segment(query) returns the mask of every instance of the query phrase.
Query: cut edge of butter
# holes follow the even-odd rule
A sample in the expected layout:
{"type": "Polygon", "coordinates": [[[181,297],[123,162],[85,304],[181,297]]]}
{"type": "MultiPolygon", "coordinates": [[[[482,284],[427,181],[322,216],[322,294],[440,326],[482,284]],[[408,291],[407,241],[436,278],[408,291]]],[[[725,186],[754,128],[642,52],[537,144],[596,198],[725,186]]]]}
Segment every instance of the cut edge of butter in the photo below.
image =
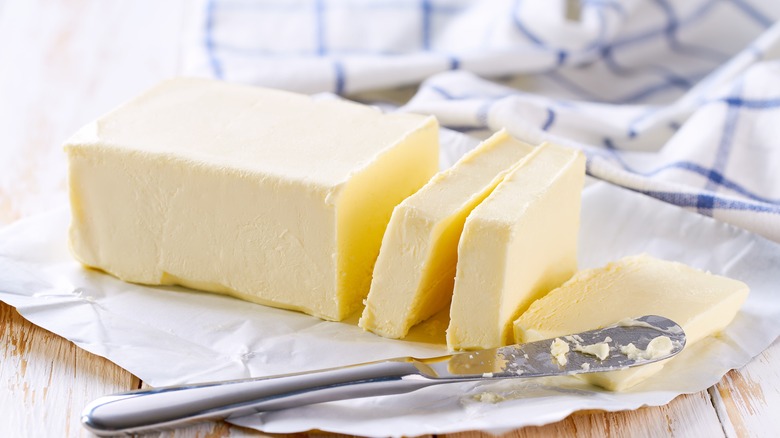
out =
{"type": "Polygon", "coordinates": [[[501,130],[467,153],[452,167],[437,174],[421,189],[399,204],[394,210],[384,237],[375,268],[371,287],[359,325],[364,329],[389,338],[403,338],[411,327],[433,315],[449,304],[454,280],[458,243],[466,218],[476,205],[483,201],[524,156],[533,151],[533,146],[518,141],[501,130]]]}
{"type": "Polygon", "coordinates": [[[447,345],[452,350],[494,348],[511,342],[513,321],[535,300],[569,279],[576,270],[576,252],[579,229],[579,217],[585,165],[584,155],[579,151],[545,143],[527,155],[481,204],[474,209],[467,219],[458,249],[458,263],[450,315],[451,319],[447,332],[447,345]]]}
{"type": "Polygon", "coordinates": [[[338,256],[338,288],[339,300],[345,303],[341,312],[342,319],[361,309],[370,289],[375,263],[380,252],[383,237],[396,206],[428,182],[438,167],[438,123],[433,116],[426,118],[423,126],[400,140],[398,145],[387,150],[379,157],[350,178],[349,187],[343,191],[339,200],[337,240],[341,250],[338,256]],[[409,156],[416,155],[416,164],[411,166],[407,163],[409,156]],[[405,168],[403,178],[398,178],[398,168],[405,168]],[[435,144],[436,148],[425,147],[428,144],[435,144]]]}

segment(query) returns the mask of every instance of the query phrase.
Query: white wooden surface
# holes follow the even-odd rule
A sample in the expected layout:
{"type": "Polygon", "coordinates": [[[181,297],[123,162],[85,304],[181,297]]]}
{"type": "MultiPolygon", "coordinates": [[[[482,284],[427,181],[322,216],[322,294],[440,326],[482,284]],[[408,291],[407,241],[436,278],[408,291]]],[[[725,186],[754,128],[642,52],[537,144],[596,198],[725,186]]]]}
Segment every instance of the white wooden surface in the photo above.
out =
{"type": "MultiPolygon", "coordinates": [[[[0,0],[0,175],[0,226],[65,202],[65,161],[60,146],[78,127],[162,79],[179,73],[183,18],[200,2],[139,0],[0,0]]],[[[0,428],[1,437],[89,436],[79,425],[79,413],[86,403],[103,394],[141,387],[137,378],[104,359],[81,350],[65,340],[25,321],[10,307],[0,303],[0,411],[3,415],[0,428]]],[[[507,435],[512,437],[575,436],[657,437],[780,436],[780,341],[776,343],[742,370],[730,372],[719,384],[707,391],[678,398],[666,406],[619,413],[579,412],[560,422],[546,426],[522,428],[507,435]]],[[[264,434],[219,423],[210,423],[155,436],[260,436],[264,434]]],[[[454,435],[460,437],[487,436],[470,432],[454,435]]]]}

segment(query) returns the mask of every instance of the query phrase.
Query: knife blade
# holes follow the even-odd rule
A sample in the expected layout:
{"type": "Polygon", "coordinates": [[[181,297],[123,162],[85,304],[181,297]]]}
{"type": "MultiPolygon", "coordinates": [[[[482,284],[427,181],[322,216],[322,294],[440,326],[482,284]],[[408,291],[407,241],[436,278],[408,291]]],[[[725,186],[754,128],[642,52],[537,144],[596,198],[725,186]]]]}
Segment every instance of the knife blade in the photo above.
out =
{"type": "Polygon", "coordinates": [[[627,319],[608,327],[559,337],[559,342],[565,343],[569,350],[562,355],[567,359],[564,365],[553,352],[551,339],[472,352],[460,353],[438,358],[427,359],[421,361],[432,367],[436,376],[440,378],[446,376],[455,377],[480,376],[494,378],[531,377],[542,377],[611,371],[652,363],[672,357],[681,351],[685,344],[685,335],[683,329],[671,320],[659,316],[649,315],[633,319],[627,319]],[[667,351],[658,351],[651,360],[634,354],[633,358],[623,352],[630,343],[636,348],[630,351],[646,351],[649,342],[660,336],[667,337],[671,348],[667,351]],[[607,354],[601,358],[594,354],[598,348],[587,348],[604,344],[607,350],[598,352],[607,354]]]}

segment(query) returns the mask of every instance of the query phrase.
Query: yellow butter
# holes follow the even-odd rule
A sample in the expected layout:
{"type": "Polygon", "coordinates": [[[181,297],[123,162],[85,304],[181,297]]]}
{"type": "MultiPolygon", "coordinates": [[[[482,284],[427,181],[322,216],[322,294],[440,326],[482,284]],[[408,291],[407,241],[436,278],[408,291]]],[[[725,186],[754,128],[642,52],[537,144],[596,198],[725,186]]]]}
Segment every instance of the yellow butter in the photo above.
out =
{"type": "Polygon", "coordinates": [[[251,301],[304,312],[330,320],[341,320],[360,308],[368,289],[381,238],[394,207],[428,181],[438,167],[438,133],[435,118],[404,114],[385,115],[369,107],[338,100],[314,100],[304,95],[198,79],[175,79],[165,82],[85,127],[67,142],[72,220],[70,243],[74,255],[86,265],[98,268],[127,281],[154,285],[174,284],[229,294],[251,301]]]}
{"type": "MultiPolygon", "coordinates": [[[[559,288],[534,303],[514,324],[515,342],[531,342],[599,328],[618,323],[624,319],[650,315],[660,315],[680,324],[686,333],[686,348],[704,337],[722,330],[734,317],[748,294],[748,287],[739,281],[703,272],[679,263],[661,260],[647,255],[639,255],[624,258],[600,268],[581,271],[559,288]]],[[[584,380],[609,389],[618,390],[630,387],[663,368],[662,362],[617,372],[581,375],[584,380]]]]}
{"type": "Polygon", "coordinates": [[[487,197],[516,163],[534,148],[512,138],[504,131],[500,131],[461,158],[454,166],[436,175],[419,191],[405,200],[395,208],[384,236],[366,303],[359,325],[365,329],[386,337],[403,338],[412,326],[434,314],[449,305],[454,281],[458,243],[466,217],[474,207],[487,197]]]}
{"type": "Polygon", "coordinates": [[[580,152],[545,143],[526,156],[496,188],[468,217],[459,243],[457,269],[447,334],[448,347],[455,349],[493,348],[510,342],[512,338],[512,322],[533,302],[571,277],[576,270],[576,252],[585,159],[580,152]]]}

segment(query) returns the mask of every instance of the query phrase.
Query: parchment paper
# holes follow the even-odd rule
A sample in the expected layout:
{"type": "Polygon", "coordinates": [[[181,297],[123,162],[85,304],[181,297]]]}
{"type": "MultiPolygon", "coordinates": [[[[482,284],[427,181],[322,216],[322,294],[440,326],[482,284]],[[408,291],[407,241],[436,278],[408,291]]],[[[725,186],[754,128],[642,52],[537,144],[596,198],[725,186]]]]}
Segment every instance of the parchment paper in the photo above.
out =
{"type": "MultiPolygon", "coordinates": [[[[513,380],[445,385],[426,388],[409,394],[327,403],[231,420],[237,424],[268,432],[287,433],[318,429],[332,432],[373,436],[435,434],[478,429],[494,433],[556,421],[579,409],[623,410],[666,403],[679,394],[698,392],[716,383],[729,369],[741,367],[773,342],[780,333],[780,246],[763,238],[639,194],[598,182],[584,190],[579,259],[581,267],[595,267],[623,256],[644,252],[745,281],[752,289],[748,300],[734,321],[721,336],[705,340],[685,350],[653,378],[624,393],[610,393],[570,379],[513,380]],[[495,403],[478,401],[480,393],[493,393],[502,401],[495,403]]],[[[399,356],[434,356],[446,353],[446,347],[429,339],[441,339],[446,323],[442,316],[417,328],[412,336],[417,342],[390,340],[362,331],[355,324],[357,318],[342,323],[326,322],[302,314],[239,301],[232,298],[173,287],[157,288],[128,284],[107,275],[83,268],[70,257],[65,237],[70,213],[62,209],[15,223],[0,231],[0,299],[15,307],[28,320],[70,340],[86,350],[105,357],[154,386],[270,375],[337,366],[399,356]]],[[[464,142],[458,146],[465,151],[470,146],[464,142]]],[[[460,155],[450,150],[450,159],[460,155]]]]}

